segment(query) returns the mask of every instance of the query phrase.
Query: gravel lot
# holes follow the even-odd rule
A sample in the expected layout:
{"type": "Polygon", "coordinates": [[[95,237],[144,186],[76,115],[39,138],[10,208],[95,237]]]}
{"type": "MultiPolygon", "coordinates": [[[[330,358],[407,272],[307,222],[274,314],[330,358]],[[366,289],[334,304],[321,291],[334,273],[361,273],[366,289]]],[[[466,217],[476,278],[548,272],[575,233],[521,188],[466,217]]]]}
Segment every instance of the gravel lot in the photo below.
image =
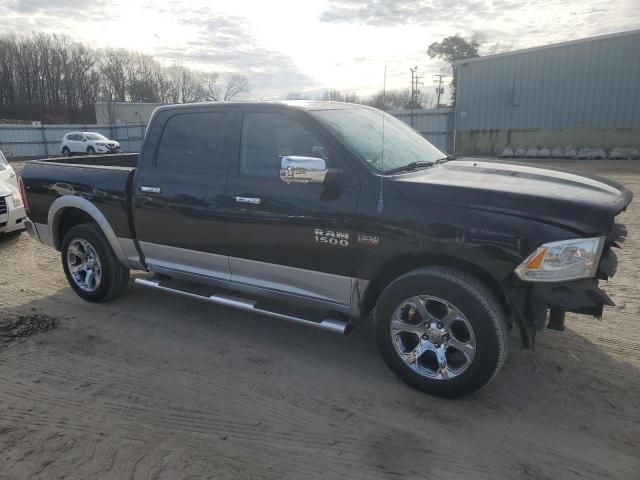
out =
{"type": "MultiPolygon", "coordinates": [[[[440,400],[408,389],[385,367],[366,328],[344,337],[145,289],[132,284],[125,295],[107,304],[94,305],[81,301],[67,285],[57,253],[31,240],[26,234],[0,239],[0,479],[42,478],[153,479],[322,479],[333,478],[640,479],[640,294],[640,210],[634,205],[623,217],[631,233],[620,255],[620,270],[606,288],[618,306],[606,310],[603,321],[569,314],[566,332],[543,331],[534,352],[519,350],[515,333],[508,363],[490,387],[475,396],[455,401],[440,400]],[[3,325],[11,327],[19,316],[29,321],[24,335],[2,336],[3,325]]],[[[565,162],[562,167],[608,175],[640,193],[640,162],[565,162]]]]}

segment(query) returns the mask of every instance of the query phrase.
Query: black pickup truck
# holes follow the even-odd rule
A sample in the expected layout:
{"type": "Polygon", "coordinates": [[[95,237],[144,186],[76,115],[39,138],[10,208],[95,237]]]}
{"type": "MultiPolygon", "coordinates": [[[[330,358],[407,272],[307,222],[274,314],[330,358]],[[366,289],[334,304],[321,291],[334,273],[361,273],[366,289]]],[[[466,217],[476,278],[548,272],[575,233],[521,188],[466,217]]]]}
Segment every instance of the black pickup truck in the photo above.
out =
{"type": "Polygon", "coordinates": [[[604,305],[613,304],[597,283],[613,275],[617,265],[614,249],[626,237],[626,231],[614,218],[632,202],[632,192],[606,179],[513,164],[469,159],[451,159],[404,123],[378,110],[352,104],[317,102],[193,104],[161,107],[154,112],[139,154],[31,161],[25,165],[20,184],[29,219],[25,224],[33,237],[61,252],[62,265],[71,286],[83,299],[96,302],[111,299],[126,287],[131,269],[149,272],[135,279],[140,285],[345,334],[361,319],[372,318],[376,341],[386,363],[407,384],[431,394],[453,398],[473,392],[489,383],[506,360],[509,332],[515,327],[525,348],[532,348],[536,332],[545,327],[563,329],[565,311],[601,317],[604,305]]]}

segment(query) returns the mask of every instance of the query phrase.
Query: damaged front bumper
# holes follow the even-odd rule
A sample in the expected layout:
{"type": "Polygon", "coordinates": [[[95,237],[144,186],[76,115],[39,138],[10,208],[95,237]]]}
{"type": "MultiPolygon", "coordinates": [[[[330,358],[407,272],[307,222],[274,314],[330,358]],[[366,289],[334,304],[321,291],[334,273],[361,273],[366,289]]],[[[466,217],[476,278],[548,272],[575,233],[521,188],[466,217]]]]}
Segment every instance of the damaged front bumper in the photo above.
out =
{"type": "Polygon", "coordinates": [[[628,232],[623,224],[615,224],[614,228],[607,238],[598,266],[595,278],[590,278],[565,282],[551,283],[529,283],[517,280],[513,284],[509,295],[512,308],[512,316],[520,331],[522,342],[524,348],[533,348],[537,331],[545,327],[557,330],[564,330],[564,316],[567,311],[601,318],[605,306],[614,306],[614,302],[599,286],[599,280],[607,280],[616,273],[618,262],[614,249],[619,248],[626,238],[628,232]]]}

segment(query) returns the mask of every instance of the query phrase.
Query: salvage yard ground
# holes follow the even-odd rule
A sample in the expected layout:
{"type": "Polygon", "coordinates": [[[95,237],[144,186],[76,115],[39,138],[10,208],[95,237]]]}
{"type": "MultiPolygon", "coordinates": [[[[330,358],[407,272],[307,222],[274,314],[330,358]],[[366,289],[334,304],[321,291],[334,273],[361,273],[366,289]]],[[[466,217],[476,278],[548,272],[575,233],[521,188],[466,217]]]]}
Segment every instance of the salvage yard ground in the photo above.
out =
{"type": "MultiPolygon", "coordinates": [[[[0,239],[0,479],[52,478],[105,479],[302,479],[455,478],[492,479],[640,479],[640,204],[640,197],[622,217],[630,233],[621,253],[619,271],[606,288],[618,306],[606,309],[603,321],[569,314],[565,333],[546,331],[539,336],[536,351],[520,351],[514,331],[508,363],[493,383],[477,395],[456,401],[436,399],[409,389],[385,367],[365,327],[343,337],[130,285],[127,294],[110,303],[96,305],[83,302],[67,285],[57,253],[31,240],[27,234],[0,239]]],[[[640,162],[562,162],[563,169],[609,175],[640,194],[640,162]]]]}

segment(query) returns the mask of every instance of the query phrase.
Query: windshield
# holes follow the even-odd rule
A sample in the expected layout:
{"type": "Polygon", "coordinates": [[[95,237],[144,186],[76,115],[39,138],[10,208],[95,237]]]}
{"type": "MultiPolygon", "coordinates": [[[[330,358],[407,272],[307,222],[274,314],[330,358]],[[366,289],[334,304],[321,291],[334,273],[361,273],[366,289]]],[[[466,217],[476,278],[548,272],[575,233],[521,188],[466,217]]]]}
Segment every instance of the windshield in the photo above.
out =
{"type": "Polygon", "coordinates": [[[108,140],[106,137],[98,133],[85,133],[84,136],[89,140],[108,140]]]}
{"type": "Polygon", "coordinates": [[[329,110],[318,110],[309,112],[341,136],[352,149],[370,166],[378,172],[385,173],[417,162],[429,165],[446,156],[446,153],[441,151],[405,123],[388,114],[376,109],[364,107],[354,107],[329,110]],[[383,133],[383,117],[384,119],[384,149],[382,143],[383,133]]]}
{"type": "Polygon", "coordinates": [[[5,170],[8,163],[1,150],[0,153],[0,171],[4,171],[5,170]]]}

